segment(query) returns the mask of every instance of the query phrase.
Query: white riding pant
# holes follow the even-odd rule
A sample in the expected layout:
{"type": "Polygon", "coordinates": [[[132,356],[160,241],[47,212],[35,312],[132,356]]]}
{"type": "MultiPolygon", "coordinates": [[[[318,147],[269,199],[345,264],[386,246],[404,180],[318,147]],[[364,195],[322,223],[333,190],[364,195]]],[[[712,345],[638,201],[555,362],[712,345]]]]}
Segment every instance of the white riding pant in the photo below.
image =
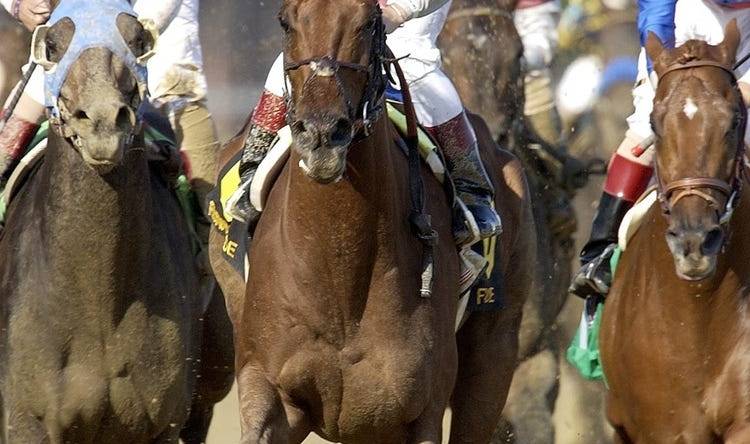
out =
{"type": "MultiPolygon", "coordinates": [[[[400,63],[408,83],[418,118],[422,124],[428,127],[435,127],[448,121],[463,112],[463,106],[459,96],[452,82],[441,69],[442,62],[440,51],[437,46],[437,38],[447,17],[452,2],[450,1],[437,10],[423,17],[410,20],[387,36],[387,44],[397,58],[406,57],[400,63]]],[[[270,71],[264,88],[276,96],[284,96],[285,80],[283,68],[283,55],[279,55],[270,71]]]]}
{"type": "MultiPolygon", "coordinates": [[[[719,44],[724,39],[724,28],[732,19],[736,19],[741,38],[737,53],[738,58],[750,52],[750,11],[743,9],[738,10],[720,7],[712,0],[678,0],[676,4],[675,27],[675,38],[677,47],[690,39],[704,40],[713,45],[719,44]]],[[[650,120],[655,92],[654,86],[648,77],[645,49],[641,49],[638,62],[638,75],[633,92],[634,113],[627,120],[629,126],[625,139],[618,149],[618,154],[644,165],[650,165],[653,159],[654,150],[649,150],[637,159],[630,151],[635,145],[652,134],[650,120]]],[[[750,60],[735,71],[739,81],[750,84],[750,60]]],[[[746,143],[750,142],[750,131],[746,131],[746,143]]]]}

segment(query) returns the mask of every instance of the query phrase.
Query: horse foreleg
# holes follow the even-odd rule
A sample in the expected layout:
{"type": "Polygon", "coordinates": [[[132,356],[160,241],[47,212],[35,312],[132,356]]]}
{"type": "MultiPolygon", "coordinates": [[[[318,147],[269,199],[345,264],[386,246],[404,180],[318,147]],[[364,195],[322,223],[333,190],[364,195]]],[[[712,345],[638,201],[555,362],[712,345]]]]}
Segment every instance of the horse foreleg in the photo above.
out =
{"type": "Polygon", "coordinates": [[[446,399],[433,399],[421,416],[410,425],[409,431],[409,435],[405,442],[408,444],[440,444],[442,441],[442,424],[445,411],[446,399]]]}
{"type": "Polygon", "coordinates": [[[554,443],[554,433],[552,417],[555,396],[558,386],[558,360],[551,350],[545,349],[521,363],[515,371],[506,405],[503,414],[512,425],[514,443],[530,443],[534,442],[547,443],[554,443]]]}
{"type": "Polygon", "coordinates": [[[217,285],[212,299],[204,315],[201,345],[201,356],[198,372],[199,376],[193,397],[190,415],[180,434],[180,438],[187,444],[199,444],[205,442],[213,414],[214,405],[224,399],[231,389],[234,377],[233,365],[234,359],[232,328],[226,310],[223,296],[217,285]]]}
{"type": "Polygon", "coordinates": [[[62,444],[62,439],[59,432],[50,436],[42,422],[31,415],[25,414],[15,414],[10,410],[5,425],[5,429],[3,432],[7,441],[3,441],[3,444],[62,444]]]}
{"type": "Polygon", "coordinates": [[[489,443],[500,420],[517,360],[518,340],[517,321],[507,319],[508,312],[477,312],[472,314],[468,321],[457,334],[459,357],[458,375],[452,398],[453,413],[450,443],[489,443]]]}
{"type": "Polygon", "coordinates": [[[750,443],[750,424],[740,424],[740,425],[732,427],[725,437],[725,444],[733,444],[750,443]]]}
{"type": "Polygon", "coordinates": [[[275,387],[268,381],[264,374],[248,364],[243,367],[237,374],[237,380],[239,395],[241,429],[242,433],[241,444],[288,444],[301,443],[311,430],[305,419],[304,414],[295,407],[284,403],[275,387]]]}

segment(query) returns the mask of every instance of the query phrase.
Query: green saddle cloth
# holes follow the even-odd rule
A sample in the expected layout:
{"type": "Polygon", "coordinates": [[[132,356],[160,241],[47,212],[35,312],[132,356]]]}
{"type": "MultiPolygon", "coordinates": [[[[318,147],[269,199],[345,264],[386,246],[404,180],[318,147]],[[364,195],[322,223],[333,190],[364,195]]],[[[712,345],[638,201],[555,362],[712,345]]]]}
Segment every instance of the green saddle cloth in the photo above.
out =
{"type": "MultiPolygon", "coordinates": [[[[606,379],[600,358],[599,337],[602,316],[604,304],[600,303],[597,307],[593,318],[589,319],[584,308],[581,323],[567,351],[566,356],[569,363],[578,370],[581,375],[586,379],[591,380],[602,380],[606,383],[606,379]]],[[[610,261],[613,278],[622,252],[619,246],[614,251],[610,261]]]]}

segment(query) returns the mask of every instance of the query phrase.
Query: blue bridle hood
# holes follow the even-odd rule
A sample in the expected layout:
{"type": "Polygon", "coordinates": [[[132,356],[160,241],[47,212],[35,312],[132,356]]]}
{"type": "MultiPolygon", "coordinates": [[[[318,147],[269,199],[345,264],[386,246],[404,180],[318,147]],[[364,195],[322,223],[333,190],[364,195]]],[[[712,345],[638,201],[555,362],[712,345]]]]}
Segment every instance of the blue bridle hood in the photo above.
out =
{"type": "Polygon", "coordinates": [[[117,26],[117,19],[122,13],[138,18],[130,3],[124,0],[63,0],[53,12],[48,23],[51,26],[66,18],[70,19],[75,26],[74,35],[68,47],[61,60],[47,69],[45,73],[45,100],[52,119],[60,119],[60,112],[58,104],[61,89],[71,67],[85,50],[92,48],[106,48],[126,64],[135,77],[138,84],[140,95],[143,100],[147,94],[147,73],[145,61],[141,60],[133,53],[124,40],[117,26]]]}

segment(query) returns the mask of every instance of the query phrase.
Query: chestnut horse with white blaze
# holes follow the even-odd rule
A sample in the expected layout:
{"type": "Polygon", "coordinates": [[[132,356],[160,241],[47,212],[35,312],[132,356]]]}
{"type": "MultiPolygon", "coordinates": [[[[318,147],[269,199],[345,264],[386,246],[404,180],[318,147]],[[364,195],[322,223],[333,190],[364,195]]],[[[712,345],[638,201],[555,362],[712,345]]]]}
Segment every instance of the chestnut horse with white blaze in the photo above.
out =
{"type": "Polygon", "coordinates": [[[747,256],[750,246],[750,195],[741,192],[746,180],[744,135],[746,112],[732,69],[740,38],[735,21],[727,24],[724,41],[716,47],[694,39],[675,49],[665,49],[654,35],[650,35],[646,47],[659,78],[651,121],[656,137],[656,172],[660,205],[654,205],[645,216],[617,270],[614,285],[605,305],[601,331],[601,357],[609,386],[608,417],[617,430],[616,442],[626,443],[750,443],[750,324],[747,320],[750,265],[747,256]]]}

